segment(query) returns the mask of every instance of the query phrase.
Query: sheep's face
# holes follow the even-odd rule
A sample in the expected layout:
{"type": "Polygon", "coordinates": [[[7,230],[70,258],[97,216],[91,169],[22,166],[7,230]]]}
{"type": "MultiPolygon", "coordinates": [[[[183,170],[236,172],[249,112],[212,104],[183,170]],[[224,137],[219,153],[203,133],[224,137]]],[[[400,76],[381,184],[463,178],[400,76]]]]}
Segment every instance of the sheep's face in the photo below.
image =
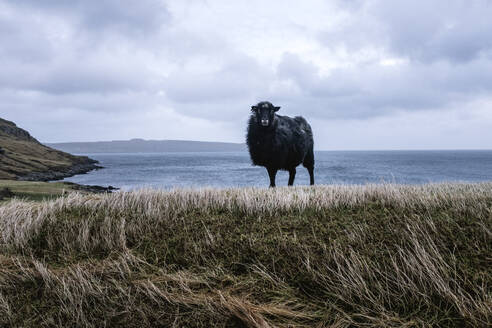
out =
{"type": "Polygon", "coordinates": [[[269,102],[264,101],[266,102],[261,102],[254,106],[252,106],[252,112],[254,116],[255,114],[256,120],[256,121],[260,126],[265,127],[269,127],[273,123],[275,116],[275,112],[276,112],[281,108],[279,107],[274,106],[269,102]]]}

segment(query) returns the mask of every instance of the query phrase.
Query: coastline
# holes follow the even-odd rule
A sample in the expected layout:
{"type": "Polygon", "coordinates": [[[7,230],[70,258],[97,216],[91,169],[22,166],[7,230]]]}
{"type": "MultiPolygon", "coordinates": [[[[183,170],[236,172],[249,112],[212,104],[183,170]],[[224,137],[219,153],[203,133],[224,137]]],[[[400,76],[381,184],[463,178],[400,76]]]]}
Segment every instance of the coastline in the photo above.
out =
{"type": "Polygon", "coordinates": [[[41,172],[30,172],[22,176],[17,177],[19,181],[44,181],[44,182],[61,180],[65,178],[80,174],[85,174],[93,170],[98,170],[104,167],[97,165],[98,161],[92,160],[91,159],[89,163],[77,163],[69,167],[61,167],[54,170],[47,171],[41,172]]]}

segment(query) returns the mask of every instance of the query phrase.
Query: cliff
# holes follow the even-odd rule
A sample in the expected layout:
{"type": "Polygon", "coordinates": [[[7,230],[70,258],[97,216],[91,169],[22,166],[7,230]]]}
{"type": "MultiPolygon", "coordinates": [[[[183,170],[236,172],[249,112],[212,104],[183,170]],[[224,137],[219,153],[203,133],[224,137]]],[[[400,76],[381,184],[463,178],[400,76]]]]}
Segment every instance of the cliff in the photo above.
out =
{"type": "Polygon", "coordinates": [[[75,156],[68,153],[53,149],[42,144],[32,136],[25,130],[16,126],[13,122],[0,118],[0,179],[21,180],[29,180],[44,181],[62,179],[66,177],[87,172],[94,169],[99,168],[96,161],[85,156],[75,156]]]}

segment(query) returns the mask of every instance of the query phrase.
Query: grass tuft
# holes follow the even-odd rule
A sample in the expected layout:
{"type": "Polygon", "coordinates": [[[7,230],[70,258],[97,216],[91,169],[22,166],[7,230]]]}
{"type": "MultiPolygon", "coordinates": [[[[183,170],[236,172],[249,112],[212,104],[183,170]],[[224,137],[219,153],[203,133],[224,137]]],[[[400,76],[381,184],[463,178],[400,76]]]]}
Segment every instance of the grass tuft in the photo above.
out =
{"type": "Polygon", "coordinates": [[[486,327],[492,325],[492,183],[466,184],[327,186],[264,189],[252,188],[230,189],[184,189],[168,191],[145,190],[95,195],[69,194],[53,200],[31,202],[14,199],[0,206],[0,327],[25,327],[299,327],[486,327]]]}

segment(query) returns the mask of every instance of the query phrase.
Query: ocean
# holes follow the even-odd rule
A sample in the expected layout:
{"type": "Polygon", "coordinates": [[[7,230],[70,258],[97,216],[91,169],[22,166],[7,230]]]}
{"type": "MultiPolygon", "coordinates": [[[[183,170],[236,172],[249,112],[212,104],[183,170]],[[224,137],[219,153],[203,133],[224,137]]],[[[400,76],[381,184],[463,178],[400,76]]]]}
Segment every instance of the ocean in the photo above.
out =
{"type": "MultiPolygon", "coordinates": [[[[229,187],[254,186],[267,187],[270,182],[265,168],[252,166],[247,152],[205,152],[177,153],[105,153],[83,154],[99,161],[106,168],[64,179],[81,184],[112,186],[127,190],[146,188],[168,189],[178,187],[229,187]]],[[[358,184],[381,183],[418,184],[444,182],[469,182],[492,181],[492,150],[445,150],[441,151],[315,151],[315,184],[358,184]]],[[[305,168],[299,165],[294,185],[309,185],[309,177],[305,168]]],[[[277,175],[277,186],[287,185],[288,173],[281,170],[277,175]]]]}

